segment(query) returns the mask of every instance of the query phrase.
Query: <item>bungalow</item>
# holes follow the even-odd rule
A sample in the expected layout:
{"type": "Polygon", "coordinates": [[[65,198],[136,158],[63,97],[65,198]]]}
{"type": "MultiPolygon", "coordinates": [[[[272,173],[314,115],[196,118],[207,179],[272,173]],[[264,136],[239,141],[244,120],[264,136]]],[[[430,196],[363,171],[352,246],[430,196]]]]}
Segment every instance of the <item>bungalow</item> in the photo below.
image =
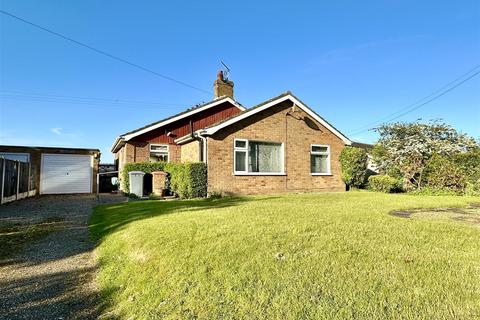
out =
{"type": "Polygon", "coordinates": [[[261,194],[295,192],[344,191],[345,186],[341,179],[339,156],[344,146],[353,144],[349,139],[291,93],[287,92],[251,108],[247,109],[233,99],[233,82],[226,79],[221,71],[214,83],[214,100],[168,118],[124,134],[116,139],[112,148],[117,166],[120,171],[127,162],[162,161],[176,161],[185,162],[204,161],[208,166],[208,193],[247,194],[261,194]]]}

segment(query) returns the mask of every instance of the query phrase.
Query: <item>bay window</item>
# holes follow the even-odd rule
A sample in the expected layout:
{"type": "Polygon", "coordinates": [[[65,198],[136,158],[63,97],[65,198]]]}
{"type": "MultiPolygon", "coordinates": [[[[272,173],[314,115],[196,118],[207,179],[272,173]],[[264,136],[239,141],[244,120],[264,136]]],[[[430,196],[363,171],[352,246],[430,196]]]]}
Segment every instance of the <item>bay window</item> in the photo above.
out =
{"type": "Polygon", "coordinates": [[[239,175],[244,174],[250,174],[255,175],[268,174],[272,175],[284,173],[283,155],[284,153],[282,143],[275,142],[253,141],[242,139],[235,139],[234,144],[234,173],[239,175]]]}
{"type": "Polygon", "coordinates": [[[169,148],[168,144],[150,144],[150,162],[168,162],[169,160],[169,148]]]}
{"type": "Polygon", "coordinates": [[[330,147],[327,145],[311,145],[310,155],[311,161],[311,175],[330,175],[330,147]]]}

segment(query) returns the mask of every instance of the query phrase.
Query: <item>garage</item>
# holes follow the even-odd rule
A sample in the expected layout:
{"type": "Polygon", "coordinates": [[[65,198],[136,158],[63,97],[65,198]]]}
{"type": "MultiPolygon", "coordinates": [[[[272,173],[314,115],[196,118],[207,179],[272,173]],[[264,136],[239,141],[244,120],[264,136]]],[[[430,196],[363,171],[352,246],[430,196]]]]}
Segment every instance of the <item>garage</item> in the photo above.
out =
{"type": "Polygon", "coordinates": [[[85,193],[92,193],[92,175],[93,157],[90,155],[77,155],[55,154],[42,154],[41,164],[40,193],[45,194],[85,193]]]}
{"type": "Polygon", "coordinates": [[[101,153],[99,149],[56,147],[14,146],[0,145],[0,157],[14,161],[19,161],[28,163],[28,171],[30,176],[28,184],[29,194],[37,195],[54,194],[95,193],[97,190],[97,181],[96,176],[98,172],[101,153]]]}

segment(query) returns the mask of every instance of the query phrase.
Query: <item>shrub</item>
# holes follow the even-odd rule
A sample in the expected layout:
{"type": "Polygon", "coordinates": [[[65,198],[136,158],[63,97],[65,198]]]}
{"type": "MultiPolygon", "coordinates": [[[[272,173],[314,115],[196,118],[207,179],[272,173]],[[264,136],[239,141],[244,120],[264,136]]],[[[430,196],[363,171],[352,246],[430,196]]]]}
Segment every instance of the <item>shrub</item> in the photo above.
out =
{"type": "Polygon", "coordinates": [[[370,176],[368,180],[370,189],[376,191],[388,193],[398,192],[402,191],[402,188],[401,183],[399,180],[389,176],[383,175],[373,175],[375,176],[370,176]]]}
{"type": "Polygon", "coordinates": [[[339,159],[341,164],[342,174],[342,180],[349,186],[360,188],[364,185],[367,171],[367,166],[368,156],[366,151],[362,149],[354,147],[345,147],[342,151],[339,159]]]}
{"type": "Polygon", "coordinates": [[[122,177],[124,185],[124,192],[129,192],[128,172],[133,171],[142,171],[146,173],[150,173],[156,171],[163,171],[168,173],[169,181],[169,190],[182,198],[191,198],[206,197],[207,193],[207,171],[206,164],[201,162],[197,163],[171,163],[158,162],[154,163],[130,163],[126,164],[122,172],[122,177]]]}
{"type": "Polygon", "coordinates": [[[466,186],[466,179],[465,175],[459,167],[450,158],[434,154],[426,164],[426,168],[424,173],[426,182],[425,183],[425,187],[432,189],[447,191],[452,191],[458,193],[462,193],[466,186]]]}
{"type": "Polygon", "coordinates": [[[476,148],[476,149],[466,152],[459,153],[454,155],[453,160],[456,166],[465,176],[467,182],[473,185],[480,180],[480,148],[476,148]]]}
{"type": "Polygon", "coordinates": [[[182,198],[193,198],[206,197],[207,193],[207,172],[206,165],[201,162],[197,163],[167,163],[166,170],[170,176],[170,190],[182,198]]]}
{"type": "Polygon", "coordinates": [[[123,188],[123,192],[129,193],[129,177],[128,173],[132,171],[141,171],[145,173],[149,174],[156,171],[165,171],[166,162],[140,162],[136,163],[126,163],[121,173],[121,183],[123,188]]]}
{"type": "Polygon", "coordinates": [[[191,182],[190,184],[191,188],[191,197],[194,198],[207,197],[207,188],[208,184],[207,175],[207,167],[205,163],[200,162],[198,163],[190,163],[186,164],[187,170],[189,173],[189,178],[191,182]]]}
{"type": "Polygon", "coordinates": [[[472,183],[473,182],[467,182],[465,190],[465,195],[470,196],[480,196],[480,179],[478,179],[478,180],[472,183]]]}

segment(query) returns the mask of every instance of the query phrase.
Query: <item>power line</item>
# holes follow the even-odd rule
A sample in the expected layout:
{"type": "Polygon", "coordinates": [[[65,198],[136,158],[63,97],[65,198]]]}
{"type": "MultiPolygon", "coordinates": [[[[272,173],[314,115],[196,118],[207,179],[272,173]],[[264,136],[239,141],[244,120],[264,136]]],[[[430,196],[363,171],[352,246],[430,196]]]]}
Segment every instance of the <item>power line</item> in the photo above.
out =
{"type": "Polygon", "coordinates": [[[88,107],[103,108],[120,108],[143,109],[155,110],[166,109],[170,110],[180,108],[182,107],[178,105],[159,105],[149,106],[147,105],[118,103],[112,102],[90,101],[77,100],[63,99],[43,97],[35,97],[8,95],[4,95],[0,94],[0,100],[26,101],[43,102],[62,104],[84,105],[88,107]]]}
{"type": "Polygon", "coordinates": [[[47,98],[64,99],[77,101],[94,102],[121,104],[149,105],[154,106],[177,106],[181,107],[187,104],[178,104],[163,102],[142,101],[123,99],[104,98],[94,97],[71,96],[67,95],[48,94],[40,93],[32,93],[17,91],[13,91],[9,90],[3,91],[0,90],[0,98],[4,98],[8,99],[12,97],[29,98],[47,98]]]}
{"type": "Polygon", "coordinates": [[[449,86],[456,82],[480,67],[480,64],[466,73],[429,95],[408,106],[397,111],[376,121],[363,126],[349,133],[349,135],[356,135],[370,130],[372,125],[378,124],[385,121],[390,122],[416,110],[437,99],[458,87],[469,80],[480,74],[480,71],[478,71],[451,87],[449,86]],[[417,104],[425,100],[425,99],[429,99],[424,102],[418,105],[417,104]],[[395,115],[395,117],[389,118],[395,115]]]}
{"type": "Polygon", "coordinates": [[[460,76],[454,80],[445,85],[428,95],[418,100],[411,104],[392,113],[377,120],[362,126],[356,129],[351,131],[350,134],[363,129],[367,128],[380,122],[393,116],[411,108],[412,107],[416,106],[416,105],[440,92],[451,85],[455,83],[477,69],[480,68],[480,65],[476,66],[460,76]]]}
{"type": "Polygon", "coordinates": [[[136,68],[170,81],[178,84],[195,90],[206,94],[210,94],[210,92],[187,83],[173,78],[159,73],[135,63],[129,61],[109,53],[86,44],[64,35],[29,21],[10,13],[0,9],[0,13],[11,17],[39,29],[66,40],[88,49],[92,51],[120,62],[124,63],[136,68]]]}

